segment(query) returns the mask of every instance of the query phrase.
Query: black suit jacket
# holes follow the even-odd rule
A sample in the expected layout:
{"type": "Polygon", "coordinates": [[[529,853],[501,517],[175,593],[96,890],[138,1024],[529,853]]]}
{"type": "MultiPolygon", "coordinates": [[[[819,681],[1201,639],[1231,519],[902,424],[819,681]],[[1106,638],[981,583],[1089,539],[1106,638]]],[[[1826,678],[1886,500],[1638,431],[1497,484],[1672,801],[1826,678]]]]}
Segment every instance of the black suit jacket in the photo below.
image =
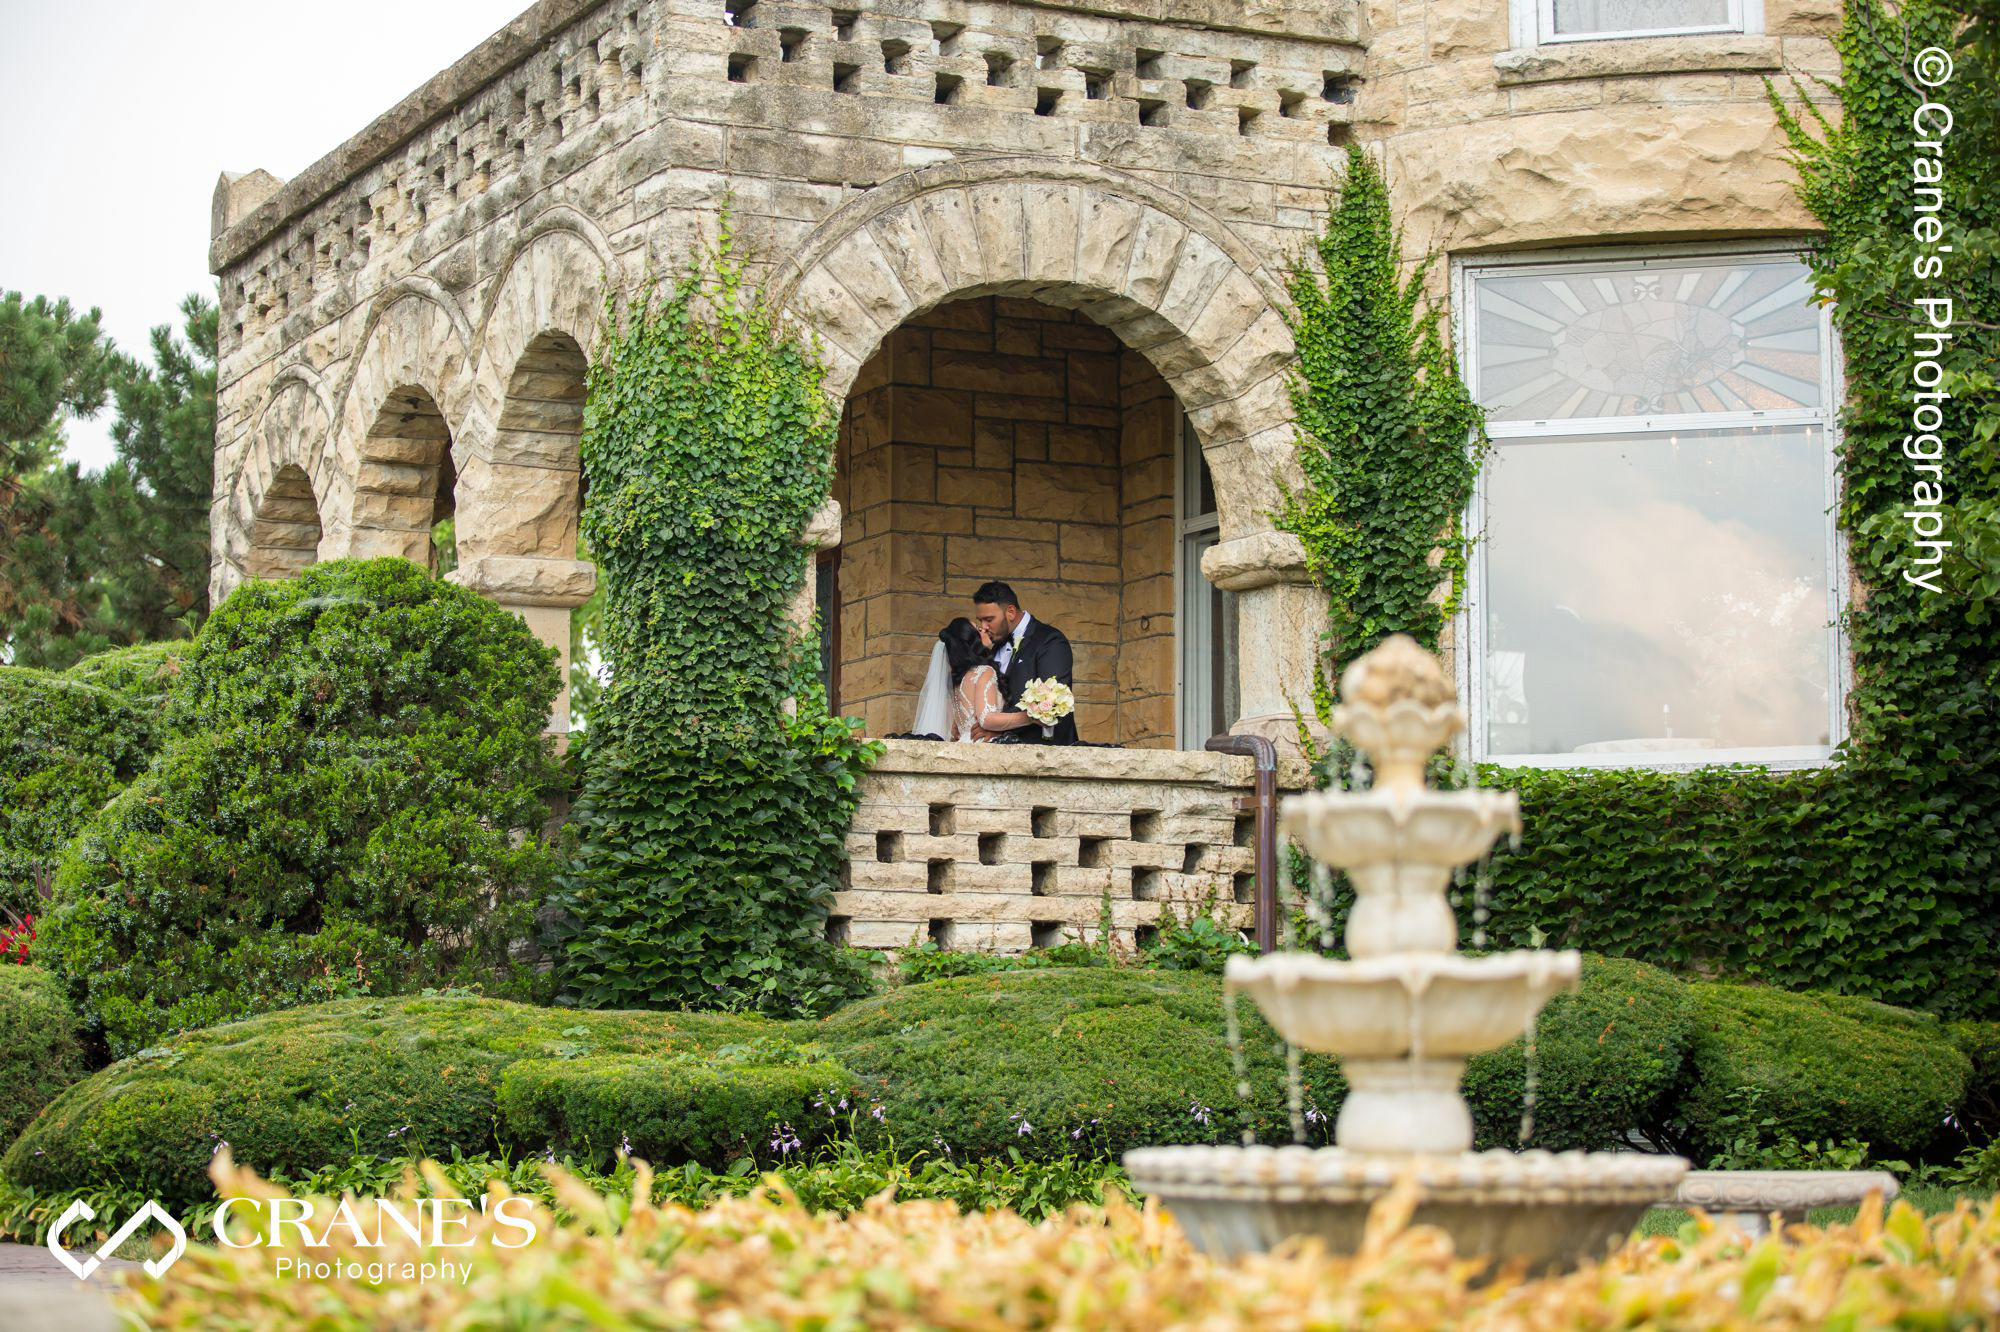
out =
{"type": "MultiPolygon", "coordinates": [[[[1022,641],[1018,643],[1001,682],[1003,696],[1010,710],[1015,710],[1027,685],[1032,680],[1054,678],[1074,688],[1072,649],[1065,635],[1058,629],[1037,618],[1031,621],[1022,641]]],[[[1057,722],[1053,736],[1045,740],[1037,723],[1010,733],[1021,742],[1075,744],[1080,742],[1073,713],[1057,722]]]]}

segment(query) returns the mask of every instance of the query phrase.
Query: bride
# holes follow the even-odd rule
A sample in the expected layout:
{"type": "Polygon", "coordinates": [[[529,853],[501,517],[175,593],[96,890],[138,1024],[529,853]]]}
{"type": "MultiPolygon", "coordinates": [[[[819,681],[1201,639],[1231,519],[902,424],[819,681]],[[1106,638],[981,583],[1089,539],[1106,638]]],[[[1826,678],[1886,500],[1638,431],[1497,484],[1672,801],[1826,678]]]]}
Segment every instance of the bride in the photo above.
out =
{"type": "Polygon", "coordinates": [[[984,632],[965,617],[958,617],[939,632],[924,685],[919,697],[913,734],[936,736],[958,741],[991,742],[1002,734],[1031,724],[1027,713],[1006,711],[997,672],[990,662],[992,647],[984,632]]]}

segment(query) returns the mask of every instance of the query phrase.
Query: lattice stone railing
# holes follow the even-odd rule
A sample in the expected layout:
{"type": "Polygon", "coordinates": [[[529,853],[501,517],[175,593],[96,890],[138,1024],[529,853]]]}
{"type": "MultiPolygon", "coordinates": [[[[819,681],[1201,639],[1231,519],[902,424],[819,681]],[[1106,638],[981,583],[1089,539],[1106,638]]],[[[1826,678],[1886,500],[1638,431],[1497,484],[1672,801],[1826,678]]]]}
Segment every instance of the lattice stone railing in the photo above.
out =
{"type": "MultiPolygon", "coordinates": [[[[888,751],[863,780],[861,803],[848,837],[850,860],[828,924],[833,937],[859,947],[897,949],[930,939],[952,948],[1011,953],[1081,937],[1096,942],[1107,900],[1114,934],[1126,946],[1145,939],[1167,909],[1183,917],[1190,907],[1211,906],[1217,916],[1246,929],[1252,924],[1254,884],[1254,811],[1237,805],[1255,789],[1250,759],[1199,752],[888,741],[888,751]]],[[[1303,786],[1304,769],[1293,761],[1279,769],[1281,791],[1303,786]]]]}

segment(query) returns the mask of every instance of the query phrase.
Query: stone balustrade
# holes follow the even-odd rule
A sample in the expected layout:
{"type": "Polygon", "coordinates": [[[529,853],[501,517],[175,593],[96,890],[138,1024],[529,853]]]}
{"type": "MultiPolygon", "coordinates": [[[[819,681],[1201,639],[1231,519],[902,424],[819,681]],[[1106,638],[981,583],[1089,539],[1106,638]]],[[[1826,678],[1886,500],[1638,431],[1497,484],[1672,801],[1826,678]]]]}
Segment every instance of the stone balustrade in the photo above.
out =
{"type": "MultiPolygon", "coordinates": [[[[848,836],[850,860],[829,921],[833,936],[859,947],[897,949],[930,939],[944,946],[1006,953],[1082,937],[1096,942],[1107,903],[1116,940],[1125,946],[1144,940],[1163,914],[1212,905],[1218,918],[1248,930],[1254,901],[1254,810],[1237,806],[1254,788],[1253,763],[1247,758],[1204,752],[889,741],[886,753],[863,779],[861,804],[848,836]]],[[[1280,791],[1302,789],[1306,775],[1302,764],[1284,760],[1279,771],[1280,791]]]]}

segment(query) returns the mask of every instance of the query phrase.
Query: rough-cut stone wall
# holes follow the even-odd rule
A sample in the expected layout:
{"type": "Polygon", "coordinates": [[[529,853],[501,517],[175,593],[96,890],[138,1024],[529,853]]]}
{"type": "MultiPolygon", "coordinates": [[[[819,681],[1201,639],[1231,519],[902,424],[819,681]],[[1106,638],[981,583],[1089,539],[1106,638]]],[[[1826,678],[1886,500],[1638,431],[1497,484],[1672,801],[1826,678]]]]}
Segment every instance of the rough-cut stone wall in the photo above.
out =
{"type": "MultiPolygon", "coordinates": [[[[1107,903],[1115,933],[1127,945],[1169,910],[1182,917],[1207,903],[1227,922],[1246,928],[1252,923],[1254,892],[1253,814],[1235,803],[1254,789],[1251,761],[1212,753],[1060,749],[981,745],[978,764],[967,763],[963,747],[891,740],[887,754],[863,780],[861,805],[848,838],[850,860],[828,924],[835,936],[859,947],[898,949],[931,937],[950,946],[1012,952],[1086,935],[1094,941],[1107,903]]],[[[1306,774],[1297,764],[1285,764],[1279,774],[1280,789],[1299,790],[1306,774]]]]}
{"type": "Polygon", "coordinates": [[[1062,628],[1075,650],[1079,732],[1090,742],[1172,744],[1173,659],[1158,646],[1172,643],[1172,398],[1164,379],[1140,356],[1125,364],[1115,335],[1071,311],[1024,299],[988,297],[946,304],[901,325],[858,375],[844,420],[836,498],[843,507],[840,707],[879,735],[909,730],[935,631],[953,617],[970,614],[970,594],[989,577],[1010,582],[1029,612],[1062,628]],[[1170,600],[1129,619],[1122,606],[1128,586],[1151,607],[1164,583],[1170,600]]]}
{"type": "MultiPolygon", "coordinates": [[[[1314,227],[1351,108],[1336,93],[1362,66],[1358,8],[1274,1],[1114,0],[1073,4],[900,0],[849,6],[757,0],[545,0],[290,183],[253,171],[218,184],[212,257],[223,295],[212,590],[297,565],[308,541],[317,555],[425,554],[420,515],[440,510],[439,487],[453,482],[462,581],[520,610],[557,640],[562,608],[588,594],[593,575],[573,549],[578,480],[573,409],[607,289],[628,294],[717,236],[728,200],[740,249],[779,306],[822,337],[836,395],[900,323],[949,300],[999,294],[1072,309],[1147,361],[1188,416],[1216,475],[1226,537],[1263,533],[1291,449],[1281,378],[1291,345],[1282,317],[1282,262],[1314,227]],[[374,428],[385,412],[418,394],[435,405],[449,468],[374,428]]],[[[1267,542],[1256,547],[1274,563],[1264,600],[1310,601],[1297,549],[1267,542]]],[[[1278,681],[1246,681],[1244,696],[1269,705],[1245,726],[1287,732],[1278,681]]],[[[1246,660],[1246,673],[1311,656],[1292,650],[1246,660]]],[[[1169,734],[1156,714],[1132,738],[1169,734]]],[[[1161,713],[1157,679],[1136,692],[1161,713]]],[[[1131,478],[1119,479],[1121,507],[1134,510],[1131,478]]]]}
{"type": "Polygon", "coordinates": [[[1399,214],[1405,218],[1411,245],[1456,252],[1496,248],[1810,230],[1812,223],[1796,200],[1780,134],[1766,99],[1764,79],[1837,73],[1838,62],[1827,35],[1839,24],[1838,0],[1763,0],[1763,32],[1535,44],[1511,22],[1508,0],[1365,0],[1368,62],[1354,93],[1352,130],[1361,142],[1380,143],[1399,214]]]}
{"type": "MultiPolygon", "coordinates": [[[[1536,44],[1526,1],[1302,0],[884,0],[836,7],[804,0],[544,0],[290,183],[253,170],[218,184],[211,261],[221,280],[222,321],[212,586],[219,595],[245,576],[280,576],[316,556],[426,553],[424,515],[455,511],[462,581],[517,609],[559,647],[565,611],[589,593],[595,571],[576,559],[576,405],[607,292],[630,294],[716,236],[728,201],[739,248],[777,306],[821,338],[832,391],[866,417],[877,388],[863,368],[902,326],[949,302],[996,296],[1071,310],[1119,343],[1115,605],[1103,616],[1118,650],[1101,688],[1119,740],[1148,744],[1172,735],[1172,554],[1170,414],[1183,413],[1215,478],[1222,536],[1203,570],[1236,596],[1243,731],[1292,736],[1291,699],[1308,696],[1324,609],[1295,541],[1271,531],[1269,515],[1293,461],[1284,283],[1288,262],[1311,240],[1348,141],[1380,152],[1413,254],[1797,233],[1807,228],[1762,88],[1765,76],[1833,71],[1831,0],[1745,0],[1758,30],[1733,35],[1536,44]],[[395,423],[417,401],[434,408],[415,432],[395,423]]],[[[872,636],[868,608],[843,616],[844,634],[872,636]]]]}

